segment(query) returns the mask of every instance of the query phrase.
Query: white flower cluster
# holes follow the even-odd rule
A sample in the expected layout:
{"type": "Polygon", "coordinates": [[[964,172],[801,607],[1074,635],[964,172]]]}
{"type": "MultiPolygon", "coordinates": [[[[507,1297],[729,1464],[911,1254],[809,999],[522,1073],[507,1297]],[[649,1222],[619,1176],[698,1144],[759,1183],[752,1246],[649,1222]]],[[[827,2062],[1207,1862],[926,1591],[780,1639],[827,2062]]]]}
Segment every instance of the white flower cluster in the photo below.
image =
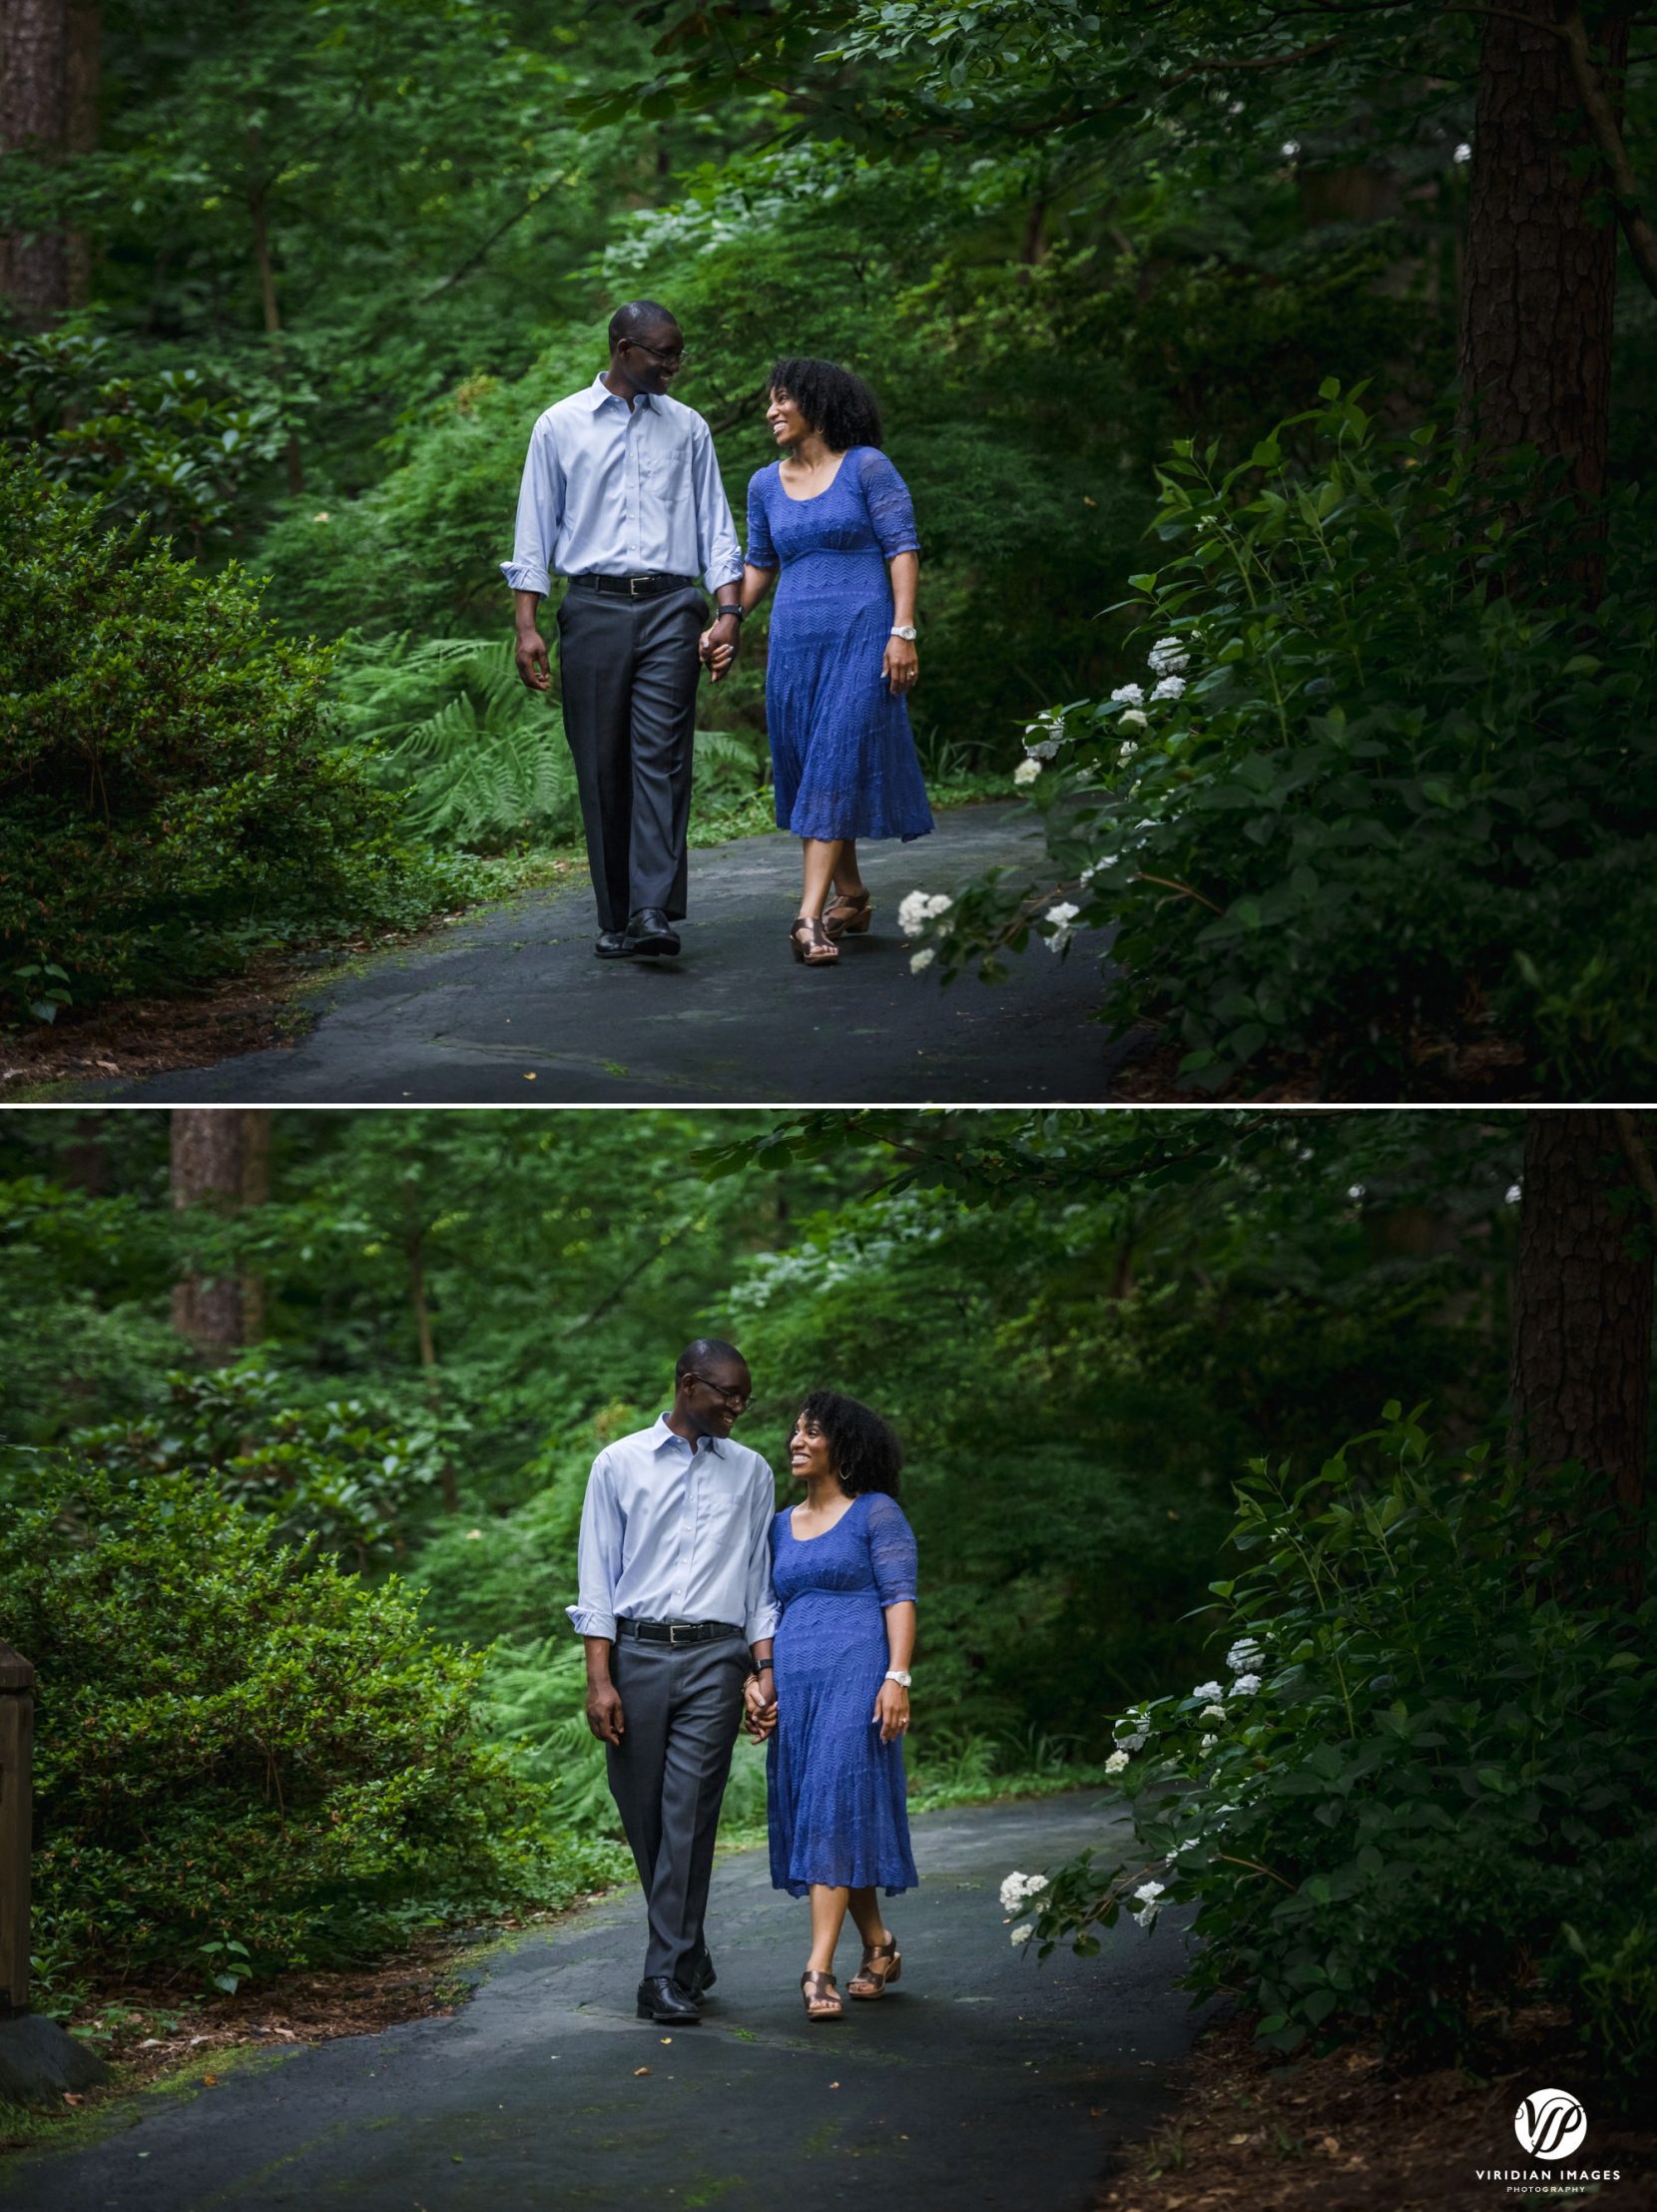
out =
{"type": "Polygon", "coordinates": [[[1081,909],[1075,903],[1066,901],[1057,903],[1046,910],[1044,919],[1054,925],[1054,934],[1046,939],[1050,951],[1057,953],[1067,944],[1072,933],[1072,926],[1081,909]]]}
{"type": "Polygon", "coordinates": [[[1055,757],[1067,736],[1064,714],[1056,709],[1048,709],[1033,723],[1025,727],[1024,744],[1027,757],[1040,761],[1049,761],[1055,757]]]}
{"type": "Polygon", "coordinates": [[[1258,1692],[1262,1685],[1262,1677],[1253,1673],[1240,1675],[1233,1681],[1232,1690],[1233,1696],[1251,1696],[1258,1692]]]}
{"type": "Polygon", "coordinates": [[[1174,701],[1180,698],[1186,688],[1185,678],[1176,674],[1170,674],[1162,677],[1154,687],[1151,696],[1153,702],[1174,701]]]}
{"type": "Polygon", "coordinates": [[[1141,685],[1130,683],[1119,687],[1110,693],[1110,702],[1136,709],[1144,706],[1145,694],[1141,685]]]}
{"type": "Polygon", "coordinates": [[[1117,1774],[1125,1770],[1130,1763],[1130,1753],[1124,1748],[1117,1748],[1105,1761],[1105,1772],[1109,1775],[1117,1774]]]}
{"type": "Polygon", "coordinates": [[[897,913],[899,930],[906,936],[918,935],[926,922],[948,911],[953,902],[951,896],[943,893],[929,894],[917,889],[910,892],[900,901],[897,913]]]}
{"type": "Polygon", "coordinates": [[[1014,1946],[1021,1946],[1030,1940],[1034,1932],[1030,1923],[1021,1923],[1013,1928],[1010,1933],[1010,1939],[1014,1946]]]}
{"type": "Polygon", "coordinates": [[[1242,1638],[1231,1647],[1227,1655],[1227,1667],[1234,1673],[1257,1672],[1263,1664],[1265,1655],[1263,1649],[1257,1641],[1251,1638],[1242,1638]]]}
{"type": "Polygon", "coordinates": [[[1222,1704],[1214,1703],[1205,1707],[1198,1716],[1201,1721],[1210,1721],[1225,1722],[1227,1718],[1226,1708],[1222,1704]]]}
{"type": "Polygon", "coordinates": [[[1212,1681],[1196,1687],[1191,1694],[1193,1698],[1207,1703],[1218,1702],[1227,1694],[1224,1688],[1218,1681],[1212,1681]]]}
{"type": "Polygon", "coordinates": [[[999,1895],[1002,1912],[1009,1915],[1019,1911],[1030,1897],[1036,1896],[1048,1887],[1048,1878],[1043,1875],[1025,1875],[1015,1870],[1005,1878],[1000,1887],[999,1895]]]}
{"type": "Polygon", "coordinates": [[[1026,786],[1033,783],[1042,773],[1042,762],[1030,754],[1013,770],[1012,781],[1016,786],[1026,786]]]}
{"type": "MultiPolygon", "coordinates": [[[[1118,719],[1118,727],[1142,730],[1149,728],[1149,718],[1144,712],[1136,708],[1129,708],[1118,719]]],[[[1135,748],[1130,745],[1123,745],[1123,754],[1131,753],[1135,748]]]]}
{"type": "Polygon", "coordinates": [[[1143,1909],[1133,1916],[1136,1925],[1149,1930],[1154,1925],[1160,1910],[1159,1902],[1165,1891],[1165,1885],[1154,1881],[1149,1881],[1138,1888],[1133,1894],[1141,1904],[1143,1909]]]}
{"type": "Polygon", "coordinates": [[[925,947],[912,953],[909,962],[911,973],[919,974],[935,960],[935,948],[925,947]]]}
{"type": "Polygon", "coordinates": [[[1187,645],[1176,636],[1170,635],[1155,641],[1148,654],[1148,663],[1153,673],[1160,677],[1183,673],[1189,665],[1190,655],[1187,645]]]}

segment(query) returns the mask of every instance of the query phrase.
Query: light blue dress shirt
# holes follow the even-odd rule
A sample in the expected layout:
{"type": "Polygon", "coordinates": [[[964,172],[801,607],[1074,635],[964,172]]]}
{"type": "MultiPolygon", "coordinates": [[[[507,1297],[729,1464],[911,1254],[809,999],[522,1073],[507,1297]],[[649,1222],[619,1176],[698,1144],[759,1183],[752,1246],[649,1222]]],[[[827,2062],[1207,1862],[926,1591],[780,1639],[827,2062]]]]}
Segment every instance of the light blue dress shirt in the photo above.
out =
{"type": "Polygon", "coordinates": [[[552,575],[702,574],[709,592],[741,578],[743,559],[707,423],[696,411],[664,394],[640,394],[631,408],[599,378],[593,384],[546,409],[532,429],[520,489],[513,558],[501,568],[512,589],[547,593],[552,575]]]}
{"type": "Polygon", "coordinates": [[[670,1428],[664,1414],[652,1427],[612,1442],[594,1461],[585,1495],[578,1548],[578,1602],[566,1610],[578,1634],[614,1639],[617,1618],[725,1621],[743,1629],[750,1643],[773,1635],[779,1616],[771,1581],[770,1530],[776,1507],[773,1471],[763,1457],[731,1439],[700,1438],[697,1448],[670,1428]]]}

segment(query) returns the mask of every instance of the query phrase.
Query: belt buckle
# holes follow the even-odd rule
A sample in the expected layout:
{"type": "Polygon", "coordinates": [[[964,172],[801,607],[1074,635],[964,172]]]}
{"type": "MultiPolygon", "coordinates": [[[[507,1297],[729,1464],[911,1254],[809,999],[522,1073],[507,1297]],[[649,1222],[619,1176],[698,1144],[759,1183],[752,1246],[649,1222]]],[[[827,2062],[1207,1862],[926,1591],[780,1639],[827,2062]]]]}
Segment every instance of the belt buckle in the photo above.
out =
{"type": "Polygon", "coordinates": [[[638,576],[633,576],[628,579],[629,598],[635,600],[641,595],[640,585],[648,580],[638,576]]]}
{"type": "MultiPolygon", "coordinates": [[[[669,1636],[670,1648],[678,1648],[680,1644],[680,1627],[684,1624],[676,1623],[669,1623],[669,1636]]],[[[687,1632],[686,1643],[695,1639],[687,1632]]]]}

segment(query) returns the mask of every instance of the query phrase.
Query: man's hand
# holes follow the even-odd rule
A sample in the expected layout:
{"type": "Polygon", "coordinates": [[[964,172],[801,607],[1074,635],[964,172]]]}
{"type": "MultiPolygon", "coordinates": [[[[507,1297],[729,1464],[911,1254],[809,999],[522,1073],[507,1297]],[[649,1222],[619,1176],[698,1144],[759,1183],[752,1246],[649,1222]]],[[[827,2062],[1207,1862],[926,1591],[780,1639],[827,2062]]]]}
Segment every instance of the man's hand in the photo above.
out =
{"type": "Polygon", "coordinates": [[[516,634],[515,661],[519,675],[527,687],[534,691],[545,692],[550,687],[550,667],[547,647],[537,629],[532,626],[519,629],[516,634]]]}
{"type": "Polygon", "coordinates": [[[718,683],[736,658],[740,642],[740,622],[733,616],[718,618],[700,640],[700,654],[704,666],[708,668],[713,682],[718,683]]]}
{"type": "Polygon", "coordinates": [[[777,1723],[777,1707],[774,1689],[767,1687],[774,1679],[769,1671],[763,1675],[751,1675],[745,1685],[744,1693],[745,1709],[744,1724],[751,1741],[761,1742],[775,1730],[777,1723]]]}
{"type": "Polygon", "coordinates": [[[621,1699],[612,1681],[589,1683],[586,1707],[588,1722],[595,1737],[608,1744],[620,1746],[625,1728],[625,1721],[621,1699]]]}

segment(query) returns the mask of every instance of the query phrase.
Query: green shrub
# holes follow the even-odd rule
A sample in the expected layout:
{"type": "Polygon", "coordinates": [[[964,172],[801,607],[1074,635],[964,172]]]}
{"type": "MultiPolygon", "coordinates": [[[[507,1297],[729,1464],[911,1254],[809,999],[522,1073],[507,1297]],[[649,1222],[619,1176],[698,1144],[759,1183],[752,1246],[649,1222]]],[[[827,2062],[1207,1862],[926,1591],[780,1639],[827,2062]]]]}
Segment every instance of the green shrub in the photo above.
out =
{"type": "Polygon", "coordinates": [[[370,788],[357,756],[330,748],[321,708],[326,656],[278,637],[240,570],[211,578],[157,550],[136,552],[107,529],[107,519],[21,461],[0,454],[0,985],[43,1014],[63,1002],[217,970],[253,947],[299,931],[428,909],[456,887],[413,862],[390,833],[395,802],[370,788]]]}
{"type": "Polygon", "coordinates": [[[368,1954],[421,1927],[461,1916],[566,1903],[614,1867],[614,1854],[551,1832],[545,1794],[478,1739],[480,1656],[438,1645],[396,1582],[377,1589],[276,1541],[271,1527],[189,1474],[125,1476],[65,1456],[42,1466],[11,1521],[0,1577],[0,1633],[38,1668],[37,1835],[34,1869],[38,1947],[68,1971],[156,1964],[221,1971],[239,1943],[253,1972],[368,1954]]]}
{"type": "Polygon", "coordinates": [[[1423,1052],[1447,1055],[1483,1035],[1493,1005],[1538,1069],[1599,1093],[1657,1064],[1657,1002],[1649,950],[1630,926],[1632,897],[1657,864],[1657,622],[1646,594],[1612,592],[1593,613],[1559,602],[1580,593],[1557,569],[1580,543],[1573,505],[1520,457],[1504,475],[1479,474],[1472,453],[1425,428],[1390,438],[1330,381],[1321,407],[1282,425],[1228,474],[1184,440],[1163,472],[1159,535],[1178,549],[1161,571],[1133,578],[1150,656],[1108,700],[1054,709],[1027,742],[1056,876],[1037,893],[999,877],[967,886],[929,933],[945,973],[1036,935],[1063,952],[1075,930],[1119,924],[1104,1011],[1117,1024],[1154,1020],[1181,1038],[1189,1080],[1221,1086],[1275,1053],[1310,1058],[1348,1096],[1408,1081],[1423,1052]],[[1288,456],[1311,439],[1310,463],[1288,456]]]}
{"type": "Polygon", "coordinates": [[[1657,1680],[1650,1658],[1657,1599],[1635,1610],[1617,1600],[1615,1519],[1573,1467],[1539,1484],[1476,1446],[1458,1459],[1439,1458],[1415,1417],[1388,1405],[1383,1429],[1357,1440],[1298,1488],[1263,1461],[1239,1487],[1235,1545],[1259,1560],[1237,1579],[1211,1584],[1231,1647],[1215,1681],[1135,1709],[1117,1724],[1116,1765],[1138,1838],[1132,1862],[1104,1871],[1089,1856],[1057,1872],[1034,1905],[1043,1953],[1067,1935],[1085,1951],[1125,1909],[1148,1925],[1166,1905],[1197,1904],[1191,1988],[1241,1987],[1261,2010],[1260,2038],[1284,2050],[1373,2021],[1400,2055],[1472,2054],[1490,2008],[1558,1991],[1570,1997],[1590,2057],[1609,2075],[1633,2075],[1657,2061],[1650,1899],[1657,1876],[1657,1822],[1647,1786],[1657,1752],[1657,1680]]]}

